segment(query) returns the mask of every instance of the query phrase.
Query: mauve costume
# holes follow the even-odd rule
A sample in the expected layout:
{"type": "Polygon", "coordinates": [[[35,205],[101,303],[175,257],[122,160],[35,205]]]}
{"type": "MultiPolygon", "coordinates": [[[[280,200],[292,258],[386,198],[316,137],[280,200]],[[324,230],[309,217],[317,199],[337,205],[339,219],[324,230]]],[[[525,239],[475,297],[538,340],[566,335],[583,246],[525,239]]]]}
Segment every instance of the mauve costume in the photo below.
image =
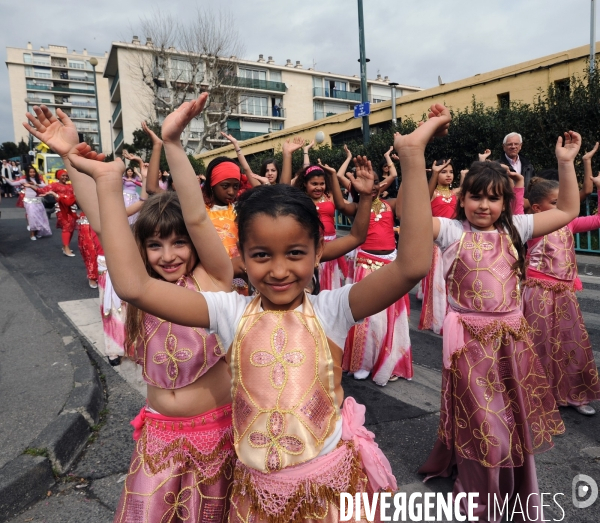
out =
{"type": "MultiPolygon", "coordinates": [[[[235,455],[232,443],[231,405],[226,405],[194,417],[184,418],[167,417],[144,407],[131,424],[135,427],[134,438],[137,442],[114,521],[121,523],[148,523],[185,521],[225,523],[229,512],[229,501],[235,455]]],[[[169,390],[179,389],[193,383],[201,377],[225,355],[216,336],[207,334],[204,329],[179,326],[144,313],[139,340],[135,348],[136,362],[142,366],[144,379],[150,385],[169,390]]],[[[183,277],[176,284],[198,292],[200,288],[192,277],[183,277]]]]}
{"type": "MultiPolygon", "coordinates": [[[[438,438],[428,459],[418,472],[431,477],[452,475],[454,466],[459,470],[452,493],[479,492],[475,514],[483,521],[487,515],[487,495],[497,495],[501,503],[506,495],[512,503],[518,493],[523,504],[529,494],[539,493],[533,454],[552,448],[552,435],[564,433],[564,428],[542,366],[529,337],[529,327],[521,311],[520,281],[519,272],[512,267],[519,257],[508,235],[502,232],[476,232],[464,221],[462,238],[448,247],[443,254],[450,308],[443,325],[444,335],[441,408],[438,438]]],[[[541,520],[540,496],[532,496],[540,517],[534,521],[541,520]]]]}
{"type": "Polygon", "coordinates": [[[578,277],[573,234],[598,229],[600,225],[600,215],[577,218],[566,226],[546,236],[529,241],[527,276],[523,293],[523,308],[524,314],[532,329],[533,346],[541,360],[557,404],[561,406],[571,405],[576,406],[587,404],[591,401],[600,399],[600,383],[588,333],[585,327],[575,292],[581,289],[581,283],[578,277]]]}

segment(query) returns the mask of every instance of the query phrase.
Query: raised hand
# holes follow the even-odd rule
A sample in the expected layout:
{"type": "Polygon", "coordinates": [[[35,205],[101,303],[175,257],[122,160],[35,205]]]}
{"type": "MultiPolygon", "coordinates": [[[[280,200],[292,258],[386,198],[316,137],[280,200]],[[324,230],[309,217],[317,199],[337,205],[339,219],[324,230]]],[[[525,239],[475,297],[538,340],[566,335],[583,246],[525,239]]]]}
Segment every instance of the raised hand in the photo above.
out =
{"type": "Polygon", "coordinates": [[[59,108],[55,117],[45,105],[32,107],[36,115],[25,113],[29,123],[23,123],[23,126],[34,136],[46,144],[59,155],[65,157],[74,146],[79,143],[79,136],[75,125],[65,113],[59,108]]]}
{"type": "Polygon", "coordinates": [[[437,166],[437,161],[434,161],[434,162],[431,169],[432,171],[432,175],[437,177],[441,171],[445,169],[451,162],[453,160],[449,159],[442,164],[438,165],[437,166]]]}
{"type": "Polygon", "coordinates": [[[231,135],[221,131],[220,134],[229,141],[231,142],[234,147],[234,149],[238,149],[239,148],[237,139],[231,135]]]}
{"type": "Polygon", "coordinates": [[[486,150],[482,153],[478,153],[479,161],[486,161],[487,159],[491,154],[491,150],[489,149],[484,149],[486,150]]]}
{"type": "Polygon", "coordinates": [[[306,153],[308,153],[311,148],[314,147],[315,143],[315,142],[314,138],[309,144],[304,146],[303,148],[303,152],[306,153]]]}
{"type": "Polygon", "coordinates": [[[348,159],[352,157],[352,153],[351,152],[348,148],[347,145],[344,144],[343,148],[346,154],[346,158],[348,159]]]}
{"type": "Polygon", "coordinates": [[[447,135],[451,119],[450,111],[441,104],[435,104],[430,107],[429,116],[429,120],[425,122],[420,122],[416,130],[406,136],[399,133],[394,133],[394,148],[398,154],[399,158],[415,155],[422,155],[427,144],[434,136],[443,136],[447,135]]]}
{"type": "Polygon", "coordinates": [[[592,176],[591,180],[596,187],[598,192],[599,191],[600,193],[600,172],[597,172],[599,173],[595,176],[592,176]]]}
{"type": "Polygon", "coordinates": [[[582,156],[582,160],[591,160],[594,155],[595,155],[597,151],[599,146],[599,142],[596,142],[594,146],[591,151],[587,152],[582,156]]]}
{"type": "Polygon", "coordinates": [[[303,147],[306,141],[301,137],[294,137],[293,139],[289,139],[285,141],[282,145],[282,150],[283,154],[291,154],[296,151],[303,147]]]}
{"type": "Polygon", "coordinates": [[[347,172],[346,174],[355,190],[362,195],[371,196],[373,185],[375,175],[371,163],[366,156],[358,156],[354,159],[355,173],[347,172]]]}
{"type": "Polygon", "coordinates": [[[395,147],[391,146],[388,151],[387,151],[384,153],[384,157],[389,158],[390,158],[390,155],[394,149],[394,148],[395,147]]]}
{"type": "Polygon", "coordinates": [[[86,174],[94,179],[97,183],[100,181],[116,181],[120,187],[122,184],[122,174],[125,169],[123,161],[119,158],[112,162],[103,162],[96,159],[100,156],[93,152],[89,145],[84,142],[74,146],[68,153],[67,157],[71,164],[79,171],[86,174]]]}
{"type": "Polygon", "coordinates": [[[126,150],[123,150],[122,156],[126,159],[131,162],[133,161],[137,162],[140,166],[143,165],[143,160],[138,156],[130,153],[126,150]]]}
{"type": "Polygon", "coordinates": [[[579,151],[581,144],[581,136],[577,133],[573,131],[564,132],[564,136],[559,136],[557,140],[555,152],[556,152],[556,157],[559,162],[573,162],[579,151]]]}
{"type": "Polygon", "coordinates": [[[153,145],[159,144],[163,143],[162,139],[157,136],[155,132],[151,129],[149,127],[145,121],[141,121],[141,126],[144,131],[151,138],[153,145]]]}
{"type": "Polygon", "coordinates": [[[324,172],[329,175],[336,175],[336,170],[328,165],[322,163],[320,157],[317,161],[318,165],[323,168],[324,172]]]}
{"type": "Polygon", "coordinates": [[[208,93],[202,93],[197,99],[190,102],[185,102],[181,105],[173,112],[166,117],[162,125],[162,138],[164,142],[169,142],[180,143],[180,138],[185,128],[191,120],[201,113],[208,97],[208,93]]]}

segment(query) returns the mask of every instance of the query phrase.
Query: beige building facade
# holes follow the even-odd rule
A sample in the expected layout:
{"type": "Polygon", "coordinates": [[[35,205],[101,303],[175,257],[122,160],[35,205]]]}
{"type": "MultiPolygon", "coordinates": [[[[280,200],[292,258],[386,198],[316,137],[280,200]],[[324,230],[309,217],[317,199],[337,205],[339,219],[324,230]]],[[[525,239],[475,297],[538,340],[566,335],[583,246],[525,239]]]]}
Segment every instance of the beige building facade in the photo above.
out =
{"type": "Polygon", "coordinates": [[[31,112],[34,105],[46,104],[54,113],[59,107],[72,119],[80,133],[99,148],[101,142],[103,152],[108,153],[112,152],[110,136],[110,107],[108,81],[103,77],[107,54],[100,56],[88,54],[85,49],[80,53],[75,51],[69,52],[66,46],[52,45],[35,49],[29,42],[25,48],[7,47],[7,65],[9,79],[15,143],[29,140],[29,134],[22,126],[27,111],[31,112]],[[94,69],[90,61],[94,57],[97,61],[94,81],[94,69]]]}
{"type": "MultiPolygon", "coordinates": [[[[229,84],[239,90],[239,97],[232,113],[227,119],[226,130],[239,140],[245,140],[284,130],[338,114],[346,113],[361,101],[359,77],[316,71],[301,64],[288,59],[285,64],[276,64],[271,56],[259,55],[258,60],[254,61],[231,57],[226,61],[234,63],[234,74],[229,84]]],[[[152,41],[143,43],[135,36],[131,43],[113,42],[107,61],[105,76],[109,80],[111,98],[113,143],[115,151],[120,152],[123,143],[131,143],[134,130],[139,128],[141,120],[154,119],[161,121],[161,116],[152,114],[152,102],[150,90],[144,85],[139,72],[140,57],[144,52],[151,53],[152,41]]],[[[370,101],[377,103],[392,98],[388,78],[379,76],[368,82],[368,96],[370,101]]],[[[193,121],[190,136],[190,144],[192,148],[202,130],[202,121],[193,121]]],[[[404,85],[397,85],[397,96],[418,92],[420,88],[404,85]]],[[[172,60],[181,61],[181,67],[185,67],[186,54],[172,56],[172,60]]],[[[212,145],[220,145],[228,142],[218,139],[212,145]]]]}
{"type": "MultiPolygon", "coordinates": [[[[568,89],[570,78],[574,75],[582,75],[587,66],[589,55],[589,46],[584,46],[488,72],[479,74],[457,81],[412,93],[408,93],[396,100],[397,119],[411,118],[419,122],[432,103],[442,103],[456,110],[468,107],[472,102],[474,96],[477,101],[491,107],[515,101],[532,103],[539,94],[540,89],[546,89],[552,84],[568,89]]],[[[350,131],[355,131],[361,127],[361,120],[354,118],[351,111],[330,116],[324,119],[272,133],[267,138],[246,140],[243,144],[245,154],[254,154],[270,151],[278,151],[284,141],[295,135],[300,135],[310,140],[319,130],[323,132],[326,138],[325,143],[339,142],[340,138],[350,131]]],[[[382,125],[390,122],[392,117],[391,101],[384,101],[371,107],[370,125],[375,126],[382,125]]],[[[222,155],[235,157],[232,146],[228,146],[203,153],[198,156],[207,165],[212,158],[222,155]]],[[[597,42],[596,53],[600,49],[597,42]]]]}

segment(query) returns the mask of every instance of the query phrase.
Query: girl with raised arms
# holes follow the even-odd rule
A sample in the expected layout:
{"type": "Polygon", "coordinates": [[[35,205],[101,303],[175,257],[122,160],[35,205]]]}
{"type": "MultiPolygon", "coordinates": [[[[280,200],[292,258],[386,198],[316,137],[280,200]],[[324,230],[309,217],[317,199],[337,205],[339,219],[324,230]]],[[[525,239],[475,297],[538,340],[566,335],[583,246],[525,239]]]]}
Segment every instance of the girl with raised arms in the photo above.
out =
{"type": "MultiPolygon", "coordinates": [[[[88,146],[80,144],[68,155],[74,167],[95,177],[109,270],[114,270],[116,291],[130,303],[162,319],[217,332],[230,355],[233,378],[233,414],[234,442],[238,458],[232,498],[232,520],[300,522],[305,519],[338,521],[339,493],[397,488],[389,464],[362,426],[365,410],[348,397],[342,408],[341,351],[349,327],[387,307],[409,291],[427,272],[431,258],[431,218],[424,162],[424,148],[433,135],[446,133],[451,116],[443,106],[433,106],[430,120],[408,136],[396,136],[395,143],[404,173],[405,222],[399,240],[397,259],[357,284],[311,296],[305,292],[323,252],[320,221],[312,200],[289,186],[264,186],[247,192],[238,207],[239,245],[251,284],[260,292],[255,298],[222,292],[193,293],[148,276],[128,226],[121,195],[120,162],[102,163],[83,158],[88,146]]],[[[198,101],[184,104],[178,111],[200,111],[207,97],[202,94],[198,101]]],[[[186,222],[198,204],[187,198],[181,201],[186,222]]],[[[190,174],[172,171],[178,185],[190,174]]],[[[369,162],[359,157],[356,170],[366,169],[369,162]]]]}

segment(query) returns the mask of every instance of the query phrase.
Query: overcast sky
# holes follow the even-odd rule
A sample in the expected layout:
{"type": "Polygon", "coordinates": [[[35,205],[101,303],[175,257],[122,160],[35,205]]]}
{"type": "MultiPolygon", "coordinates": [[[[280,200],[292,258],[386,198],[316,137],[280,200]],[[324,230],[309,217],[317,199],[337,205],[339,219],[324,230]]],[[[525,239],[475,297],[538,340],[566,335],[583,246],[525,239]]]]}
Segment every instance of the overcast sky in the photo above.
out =
{"type": "MultiPolygon", "coordinates": [[[[583,45],[589,45],[590,29],[590,0],[410,0],[364,0],[366,52],[369,59],[368,77],[373,78],[379,73],[397,82],[426,88],[436,85],[438,74],[447,82],[583,45]]],[[[234,15],[245,47],[244,58],[257,59],[259,54],[272,55],[278,65],[287,59],[300,60],[304,67],[314,66],[317,70],[351,75],[359,74],[357,0],[229,0],[217,4],[229,7],[234,15]]],[[[25,47],[29,40],[35,49],[49,44],[66,45],[69,49],[100,54],[110,50],[112,41],[131,40],[132,34],[138,34],[139,19],[155,6],[183,18],[195,10],[196,5],[217,5],[214,1],[103,0],[92,2],[88,0],[28,1],[0,0],[1,25],[0,44],[6,60],[6,47],[25,47]]],[[[0,142],[14,141],[7,70],[6,66],[0,68],[0,142]]]]}

